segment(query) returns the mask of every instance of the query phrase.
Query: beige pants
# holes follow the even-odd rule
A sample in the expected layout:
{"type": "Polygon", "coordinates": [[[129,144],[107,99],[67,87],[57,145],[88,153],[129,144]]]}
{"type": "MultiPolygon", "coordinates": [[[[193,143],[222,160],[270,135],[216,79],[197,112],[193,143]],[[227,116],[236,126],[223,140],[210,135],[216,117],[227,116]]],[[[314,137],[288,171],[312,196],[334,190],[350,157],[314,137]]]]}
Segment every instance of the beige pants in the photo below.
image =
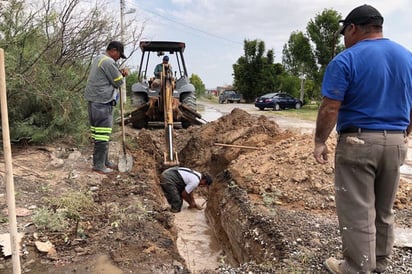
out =
{"type": "Polygon", "coordinates": [[[386,269],[394,243],[394,215],[392,209],[398,187],[400,173],[399,169],[406,157],[407,151],[407,137],[401,133],[390,133],[382,132],[353,133],[341,134],[336,148],[335,163],[335,187],[336,205],[343,245],[344,267],[344,273],[370,273],[376,269],[381,270],[386,269]]]}

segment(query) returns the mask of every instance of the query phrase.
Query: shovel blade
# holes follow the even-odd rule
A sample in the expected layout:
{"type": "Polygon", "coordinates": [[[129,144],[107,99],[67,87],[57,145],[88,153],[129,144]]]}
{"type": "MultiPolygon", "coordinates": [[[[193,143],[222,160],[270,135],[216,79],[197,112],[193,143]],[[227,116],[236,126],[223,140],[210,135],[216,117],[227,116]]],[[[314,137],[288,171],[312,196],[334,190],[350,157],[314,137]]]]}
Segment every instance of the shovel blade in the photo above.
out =
{"type": "Polygon", "coordinates": [[[133,165],[133,160],[132,156],[128,154],[124,154],[119,157],[118,168],[119,172],[127,172],[131,170],[133,165]]]}

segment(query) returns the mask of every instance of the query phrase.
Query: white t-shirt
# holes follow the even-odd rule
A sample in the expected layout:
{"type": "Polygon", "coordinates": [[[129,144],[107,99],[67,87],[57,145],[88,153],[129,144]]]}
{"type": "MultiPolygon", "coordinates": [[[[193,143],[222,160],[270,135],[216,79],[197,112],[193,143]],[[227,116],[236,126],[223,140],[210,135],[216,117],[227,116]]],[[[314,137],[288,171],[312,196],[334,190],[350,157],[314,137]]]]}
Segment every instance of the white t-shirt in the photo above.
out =
{"type": "Polygon", "coordinates": [[[202,174],[198,172],[187,168],[179,168],[178,171],[181,176],[183,180],[186,185],[185,190],[187,193],[191,193],[193,190],[197,188],[200,182],[201,175],[202,174]]]}

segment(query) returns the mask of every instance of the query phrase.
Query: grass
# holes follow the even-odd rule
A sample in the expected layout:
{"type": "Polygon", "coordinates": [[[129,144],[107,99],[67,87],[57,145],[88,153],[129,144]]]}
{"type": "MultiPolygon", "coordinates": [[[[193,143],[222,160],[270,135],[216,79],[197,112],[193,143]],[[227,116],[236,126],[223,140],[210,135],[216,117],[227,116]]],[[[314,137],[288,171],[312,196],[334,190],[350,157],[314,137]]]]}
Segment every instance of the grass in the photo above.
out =
{"type": "Polygon", "coordinates": [[[307,104],[309,105],[305,105],[300,109],[287,109],[279,111],[276,111],[275,114],[278,115],[287,117],[298,118],[303,120],[316,121],[318,109],[318,105],[316,104],[307,104]]]}
{"type": "Polygon", "coordinates": [[[96,208],[94,204],[93,198],[90,193],[75,192],[71,192],[61,197],[52,197],[44,199],[48,207],[43,207],[37,210],[33,216],[32,220],[36,227],[40,229],[48,229],[52,231],[57,231],[62,232],[68,229],[70,221],[74,221],[76,224],[76,233],[80,219],[81,219],[90,212],[94,212],[96,208]]]}
{"type": "MultiPolygon", "coordinates": [[[[319,108],[318,104],[314,103],[316,104],[306,104],[300,109],[286,109],[279,111],[275,111],[269,110],[270,114],[282,116],[286,117],[290,117],[305,120],[312,121],[316,121],[318,109],[319,108]]],[[[212,103],[218,103],[218,97],[214,96],[206,96],[201,98],[203,99],[201,100],[206,100],[212,103]]],[[[267,111],[266,114],[268,114],[267,111]]]]}
{"type": "Polygon", "coordinates": [[[66,219],[65,212],[61,211],[54,212],[53,210],[46,208],[42,207],[35,211],[34,216],[33,214],[32,220],[37,229],[48,229],[52,231],[59,232],[65,231],[68,227],[68,223],[66,219]]]}

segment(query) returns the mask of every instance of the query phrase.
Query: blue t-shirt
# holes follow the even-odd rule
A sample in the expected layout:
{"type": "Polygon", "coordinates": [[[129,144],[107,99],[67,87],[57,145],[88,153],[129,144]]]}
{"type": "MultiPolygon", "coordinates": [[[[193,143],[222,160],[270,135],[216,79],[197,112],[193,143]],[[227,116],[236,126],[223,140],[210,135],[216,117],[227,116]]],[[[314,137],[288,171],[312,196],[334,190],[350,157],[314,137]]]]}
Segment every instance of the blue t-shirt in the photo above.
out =
{"type": "Polygon", "coordinates": [[[331,99],[341,101],[336,128],[339,131],[349,127],[383,130],[405,130],[409,124],[412,101],[412,53],[400,45],[388,39],[377,39],[375,40],[364,40],[359,42],[337,55],[327,67],[322,84],[322,95],[331,99]]]}

